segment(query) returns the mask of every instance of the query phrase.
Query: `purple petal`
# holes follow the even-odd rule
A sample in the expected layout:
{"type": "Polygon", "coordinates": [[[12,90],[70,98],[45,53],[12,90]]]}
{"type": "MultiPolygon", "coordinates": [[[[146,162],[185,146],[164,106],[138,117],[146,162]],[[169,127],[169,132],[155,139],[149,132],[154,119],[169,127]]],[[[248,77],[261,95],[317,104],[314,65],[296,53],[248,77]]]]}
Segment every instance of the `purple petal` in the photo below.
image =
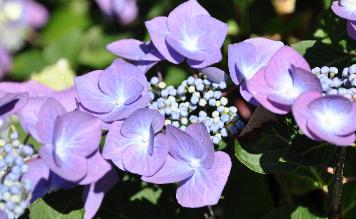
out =
{"type": "Polygon", "coordinates": [[[8,219],[8,217],[6,213],[4,211],[0,210],[0,219],[8,219]]]}
{"type": "Polygon", "coordinates": [[[84,208],[85,211],[84,216],[85,219],[90,219],[94,217],[96,213],[99,209],[106,193],[117,183],[118,179],[117,175],[113,169],[105,174],[105,176],[95,183],[85,187],[83,194],[83,200],[85,201],[84,208]]]}
{"type": "Polygon", "coordinates": [[[216,205],[220,199],[221,195],[229,176],[231,168],[232,163],[230,157],[226,153],[222,152],[215,152],[215,159],[212,168],[208,169],[201,168],[196,170],[191,178],[181,183],[177,191],[176,197],[178,201],[178,203],[184,207],[195,208],[211,205],[216,205]]]}
{"type": "Polygon", "coordinates": [[[27,180],[31,181],[32,185],[32,190],[31,195],[32,193],[31,203],[38,199],[42,197],[49,192],[50,184],[49,177],[50,179],[50,173],[49,168],[45,162],[41,159],[36,158],[31,160],[27,163],[29,169],[28,170],[24,175],[22,179],[23,180],[27,180]]]}
{"type": "Polygon", "coordinates": [[[271,87],[270,88],[265,79],[264,73],[265,67],[261,69],[253,76],[253,78],[252,79],[247,81],[247,86],[248,90],[257,101],[265,108],[274,113],[279,114],[286,114],[289,112],[290,108],[289,106],[285,106],[275,105],[271,102],[268,99],[268,95],[275,93],[275,89],[274,91],[271,87]]]}
{"type": "Polygon", "coordinates": [[[290,75],[292,68],[296,67],[311,72],[309,65],[303,57],[297,52],[289,46],[284,46],[278,50],[272,57],[265,69],[264,77],[268,85],[273,88],[278,90],[280,87],[284,87],[287,83],[292,83],[290,75]]]}
{"type": "Polygon", "coordinates": [[[178,6],[172,11],[170,13],[167,19],[167,22],[170,30],[178,29],[183,26],[192,19],[197,16],[201,15],[205,15],[209,16],[210,15],[207,10],[202,7],[196,0],[190,0],[183,3],[178,6]]]}
{"type": "Polygon", "coordinates": [[[163,58],[158,52],[155,48],[152,43],[144,43],[144,42],[133,39],[124,39],[112,43],[107,46],[107,49],[114,54],[117,55],[126,59],[138,61],[159,61],[163,59],[163,58]]]}
{"type": "Polygon", "coordinates": [[[17,114],[22,128],[33,137],[39,141],[39,137],[37,133],[37,127],[36,127],[39,116],[39,112],[42,107],[44,104],[48,99],[47,97],[39,97],[35,98],[30,98],[29,101],[19,113],[17,114]]]}
{"type": "Polygon", "coordinates": [[[240,93],[243,98],[248,102],[253,105],[258,106],[259,104],[258,102],[252,95],[248,90],[247,87],[247,83],[243,82],[245,83],[240,84],[240,93]]]}
{"type": "Polygon", "coordinates": [[[200,51],[205,56],[204,61],[200,62],[192,59],[188,59],[187,62],[191,67],[196,68],[204,68],[210,65],[214,64],[222,60],[222,55],[220,49],[217,44],[215,39],[211,36],[207,36],[202,38],[200,44],[201,42],[202,47],[200,51]]]}
{"type": "Polygon", "coordinates": [[[293,81],[293,85],[295,89],[297,89],[300,94],[306,92],[314,91],[318,92],[322,92],[322,87],[320,81],[312,72],[296,67],[292,67],[292,74],[291,74],[293,81]]]}
{"type": "Polygon", "coordinates": [[[53,140],[53,136],[55,131],[54,128],[56,120],[65,113],[66,113],[66,111],[62,105],[52,98],[49,98],[43,105],[38,114],[38,118],[39,118],[36,125],[36,132],[38,136],[37,140],[41,143],[46,144],[51,144],[53,140]]]}
{"type": "Polygon", "coordinates": [[[88,161],[88,169],[87,174],[84,179],[79,182],[80,185],[86,185],[97,182],[100,179],[109,171],[112,169],[111,165],[106,161],[103,158],[99,151],[98,150],[95,154],[88,158],[87,163],[88,161]]]}
{"type": "Polygon", "coordinates": [[[155,133],[159,132],[163,127],[164,125],[164,116],[157,111],[156,110],[146,109],[139,109],[130,115],[125,121],[122,126],[121,132],[123,136],[130,138],[133,138],[139,136],[144,132],[150,129],[151,124],[155,133]]]}
{"type": "Polygon", "coordinates": [[[78,100],[77,94],[76,87],[72,87],[63,91],[57,92],[56,92],[51,96],[55,99],[65,107],[66,111],[73,111],[77,109],[78,107],[77,98],[78,100]]]}
{"type": "Polygon", "coordinates": [[[153,19],[145,22],[145,25],[150,35],[152,41],[154,45],[157,49],[162,55],[164,57],[169,61],[175,64],[177,64],[181,63],[184,59],[184,57],[172,49],[167,46],[165,39],[166,36],[169,32],[167,24],[167,17],[157,17],[153,19]]]}
{"type": "Polygon", "coordinates": [[[348,21],[347,26],[347,32],[349,36],[351,39],[356,40],[356,21],[348,21]]]}
{"type": "Polygon", "coordinates": [[[114,107],[113,98],[102,92],[98,86],[99,78],[103,71],[94,71],[87,74],[75,78],[75,82],[76,88],[80,102],[85,108],[95,112],[102,113],[106,113],[111,111],[114,107]]]}
{"type": "Polygon", "coordinates": [[[206,67],[199,70],[208,78],[208,79],[216,83],[219,83],[227,80],[228,78],[228,77],[224,71],[218,68],[214,67],[206,67]]]}
{"type": "Polygon", "coordinates": [[[114,10],[116,15],[119,19],[119,23],[120,23],[123,25],[127,25],[135,20],[138,15],[139,11],[136,2],[136,0],[114,0],[113,3],[113,10],[114,10]]]}
{"type": "Polygon", "coordinates": [[[321,96],[321,92],[308,92],[303,94],[297,98],[292,106],[292,111],[294,118],[298,125],[305,135],[312,139],[312,140],[321,141],[321,139],[317,137],[312,133],[311,133],[307,127],[307,121],[310,115],[310,110],[308,106],[312,101],[321,96]]]}
{"type": "Polygon", "coordinates": [[[54,151],[54,147],[51,145],[45,145],[40,147],[39,152],[40,157],[44,160],[51,170],[59,176],[66,180],[75,182],[80,180],[84,178],[87,172],[87,162],[86,158],[67,153],[68,154],[61,154],[61,157],[56,156],[54,151]]]}
{"type": "Polygon", "coordinates": [[[204,157],[203,159],[205,161],[202,163],[205,168],[209,168],[213,165],[214,157],[214,146],[211,139],[210,135],[206,127],[203,123],[196,123],[188,126],[185,131],[187,133],[194,138],[199,145],[203,149],[204,157]]]}
{"type": "Polygon", "coordinates": [[[124,103],[125,105],[129,105],[133,103],[138,100],[141,96],[144,90],[144,87],[136,80],[131,80],[127,82],[126,83],[124,87],[124,92],[123,92],[126,99],[124,103]]]}
{"type": "Polygon", "coordinates": [[[119,122],[114,122],[111,126],[106,138],[106,139],[102,154],[105,159],[109,159],[113,161],[113,162],[119,169],[124,170],[125,170],[123,165],[122,162],[122,154],[125,149],[129,146],[133,144],[133,143],[129,141],[124,137],[121,134],[121,127],[123,122],[121,121],[117,121],[119,122]]]}
{"type": "Polygon", "coordinates": [[[127,171],[148,177],[154,175],[162,166],[166,160],[168,153],[168,146],[166,142],[163,134],[159,134],[154,138],[154,143],[151,154],[149,150],[138,146],[131,146],[126,149],[123,153],[122,160],[124,166],[127,171]]]}
{"type": "Polygon", "coordinates": [[[194,171],[194,169],[192,169],[188,163],[181,161],[179,161],[168,155],[164,164],[160,170],[154,175],[150,177],[147,177],[143,176],[142,179],[143,181],[152,183],[157,184],[163,184],[179,182],[184,180],[187,179],[193,175],[194,171]]]}
{"type": "Polygon", "coordinates": [[[354,133],[356,130],[356,123],[351,122],[356,116],[356,112],[354,109],[353,102],[341,96],[331,95],[316,99],[309,104],[309,108],[311,113],[308,123],[310,120],[310,125],[318,125],[320,129],[333,133],[337,135],[348,135],[354,133]]]}
{"type": "Polygon", "coordinates": [[[24,1],[25,5],[24,6],[26,11],[25,12],[25,21],[31,26],[35,28],[39,28],[46,24],[48,20],[48,13],[47,9],[40,4],[34,1],[30,0],[28,0],[24,1]]]}
{"type": "Polygon", "coordinates": [[[30,97],[40,97],[45,96],[47,97],[52,95],[55,91],[35,81],[31,80],[26,82],[21,83],[13,82],[1,82],[0,85],[0,91],[5,92],[11,93],[15,91],[19,93],[22,92],[28,92],[30,97]]]}
{"type": "Polygon", "coordinates": [[[28,93],[4,93],[0,98],[0,117],[5,117],[9,115],[13,114],[21,110],[27,103],[29,98],[28,97],[28,93]]]}
{"type": "MultiPolygon", "coordinates": [[[[170,146],[169,151],[173,158],[180,161],[188,162],[188,163],[193,159],[199,159],[204,157],[205,156],[204,152],[204,146],[199,144],[192,136],[181,130],[171,125],[167,125],[166,131],[167,141],[170,146]]],[[[193,135],[195,133],[189,133],[193,135]]]]}
{"type": "Polygon", "coordinates": [[[95,0],[98,5],[103,12],[108,16],[112,16],[113,11],[112,10],[112,0],[95,0]]]}
{"type": "MultiPolygon", "coordinates": [[[[356,21],[356,11],[354,7],[355,6],[343,6],[340,1],[333,1],[331,8],[336,15],[345,19],[353,21],[356,21]]],[[[353,4],[355,3],[350,3],[353,4]]]]}
{"type": "MultiPolygon", "coordinates": [[[[180,41],[170,37],[171,36],[167,36],[166,39],[167,44],[168,44],[175,50],[180,54],[186,57],[187,58],[202,62],[205,59],[204,54],[203,54],[198,50],[189,49],[183,46],[185,45],[180,42],[180,41]]],[[[194,40],[189,40],[190,42],[194,40]]]]}
{"type": "Polygon", "coordinates": [[[136,66],[139,70],[145,74],[154,66],[159,62],[153,61],[132,61],[131,63],[136,66]]]}
{"type": "Polygon", "coordinates": [[[73,153],[77,156],[81,156],[85,157],[92,154],[96,151],[99,145],[101,137],[101,121],[95,117],[87,113],[78,111],[75,111],[64,114],[62,117],[58,118],[55,126],[54,141],[56,149],[60,148],[61,152],[67,154],[73,154],[73,153]]]}

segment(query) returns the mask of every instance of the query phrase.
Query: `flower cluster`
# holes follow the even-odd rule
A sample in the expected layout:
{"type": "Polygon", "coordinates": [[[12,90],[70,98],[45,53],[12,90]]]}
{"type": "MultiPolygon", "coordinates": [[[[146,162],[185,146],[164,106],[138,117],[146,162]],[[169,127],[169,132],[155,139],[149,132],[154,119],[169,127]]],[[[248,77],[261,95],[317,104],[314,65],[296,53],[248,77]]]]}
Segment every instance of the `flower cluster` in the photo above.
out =
{"type": "Polygon", "coordinates": [[[39,28],[43,26],[47,21],[48,17],[48,12],[43,6],[36,2],[32,0],[0,0],[0,75],[1,77],[10,69],[11,61],[10,53],[19,50],[23,45],[29,29],[34,28],[39,28]]]}
{"type": "Polygon", "coordinates": [[[150,79],[151,87],[151,92],[152,100],[149,106],[149,108],[160,111],[159,112],[166,117],[165,123],[166,125],[170,124],[184,131],[188,125],[199,122],[203,123],[211,134],[211,138],[214,144],[219,144],[222,138],[223,137],[227,137],[229,133],[232,135],[236,134],[238,130],[243,128],[244,124],[239,118],[237,112],[237,108],[233,106],[229,106],[227,98],[223,96],[224,89],[226,88],[226,81],[221,81],[218,83],[211,81],[205,74],[199,74],[195,77],[191,76],[186,80],[184,80],[176,89],[172,86],[168,86],[162,81],[160,82],[158,78],[154,77],[150,79]]]}
{"type": "Polygon", "coordinates": [[[324,93],[330,95],[340,95],[348,98],[352,100],[356,100],[356,65],[344,68],[340,73],[336,67],[330,67],[324,66],[320,68],[316,67],[312,69],[312,73],[316,75],[320,80],[322,87],[324,93]]]}
{"type": "Polygon", "coordinates": [[[347,20],[347,32],[351,39],[356,40],[356,6],[355,8],[356,3],[355,0],[337,0],[332,2],[332,9],[335,14],[347,20]]]}
{"type": "MultiPolygon", "coordinates": [[[[236,53],[232,47],[229,55],[235,55],[229,58],[229,65],[231,77],[235,78],[234,82],[239,83],[238,77],[247,79],[246,84],[245,91],[251,98],[254,102],[277,114],[288,114],[291,110],[298,125],[305,135],[316,141],[320,141],[324,140],[333,144],[341,146],[348,146],[354,144],[356,127],[355,123],[349,122],[356,115],[356,103],[342,96],[333,94],[324,96],[322,94],[323,90],[329,90],[329,84],[325,86],[326,81],[336,82],[340,86],[344,83],[338,78],[332,79],[337,73],[337,69],[325,67],[321,69],[314,69],[314,75],[306,61],[303,57],[290,47],[286,46],[282,46],[270,55],[264,57],[268,60],[262,66],[258,66],[259,70],[247,78],[241,66],[248,61],[253,63],[255,59],[250,59],[251,55],[248,53],[236,53]]],[[[344,70],[343,77],[353,75],[353,66],[344,70]]],[[[256,48],[262,49],[266,45],[260,44],[254,44],[256,48]]]]}
{"type": "Polygon", "coordinates": [[[9,133],[8,137],[2,138],[0,140],[0,178],[1,182],[0,185],[0,211],[5,212],[8,218],[18,218],[24,212],[28,205],[31,197],[32,185],[31,181],[22,178],[28,171],[28,167],[26,163],[27,160],[30,159],[34,152],[32,147],[29,145],[23,144],[20,142],[18,133],[14,129],[9,133]]]}

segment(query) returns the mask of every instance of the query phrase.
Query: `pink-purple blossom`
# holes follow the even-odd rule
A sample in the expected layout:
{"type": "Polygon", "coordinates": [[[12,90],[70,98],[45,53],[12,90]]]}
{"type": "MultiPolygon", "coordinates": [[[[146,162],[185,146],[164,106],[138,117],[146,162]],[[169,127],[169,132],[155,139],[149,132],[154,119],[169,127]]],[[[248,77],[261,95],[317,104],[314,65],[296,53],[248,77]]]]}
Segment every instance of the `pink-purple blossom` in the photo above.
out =
{"type": "Polygon", "coordinates": [[[156,134],[164,127],[164,116],[157,111],[149,109],[139,109],[133,113],[123,122],[115,122],[110,129],[106,141],[103,152],[104,157],[113,161],[116,166],[123,170],[145,176],[151,176],[157,172],[162,166],[165,161],[168,154],[168,148],[169,146],[165,141],[163,134],[156,134]]]}
{"type": "Polygon", "coordinates": [[[254,100],[252,96],[248,91],[246,84],[246,82],[252,78],[261,68],[265,67],[272,57],[277,50],[281,48],[284,44],[280,41],[276,41],[264,38],[259,37],[248,39],[242,42],[229,45],[228,52],[228,61],[230,76],[235,85],[240,85],[240,92],[242,96],[246,101],[256,104],[256,100],[254,100]]]}
{"type": "Polygon", "coordinates": [[[182,63],[186,58],[188,64],[194,68],[203,68],[216,63],[222,59],[221,51],[220,51],[227,33],[227,25],[224,23],[214,18],[195,0],[189,0],[176,7],[167,17],[157,17],[145,23],[147,29],[150,35],[152,42],[165,59],[175,64],[182,63]]]}
{"type": "Polygon", "coordinates": [[[83,109],[102,119],[103,121],[108,123],[119,120],[122,120],[128,117],[131,113],[140,108],[143,108],[147,106],[150,100],[148,93],[148,88],[149,84],[144,74],[135,66],[117,58],[110,67],[102,71],[95,71],[76,78],[75,83],[80,103],[83,109]]]}
{"type": "Polygon", "coordinates": [[[305,92],[313,91],[322,92],[320,81],[316,76],[312,74],[309,65],[302,56],[290,47],[286,46],[282,46],[272,57],[266,66],[260,69],[247,83],[247,88],[249,92],[261,105],[270,111],[279,114],[285,114],[289,112],[293,103],[298,96],[305,92]]]}
{"type": "Polygon", "coordinates": [[[205,126],[201,122],[188,126],[185,132],[171,125],[167,126],[165,138],[169,147],[169,154],[162,168],[154,175],[150,177],[142,177],[143,181],[159,184],[175,183],[179,182],[176,196],[178,203],[184,207],[196,208],[204,206],[217,204],[228,178],[232,164],[229,156],[223,152],[215,152],[214,147],[209,134],[205,126]]]}
{"type": "Polygon", "coordinates": [[[356,103],[342,96],[332,95],[322,96],[321,92],[307,92],[298,97],[293,105],[292,110],[295,119],[298,125],[305,135],[314,140],[319,141],[323,140],[339,146],[351,146],[355,141],[356,123],[352,121],[356,118],[356,103]]]}

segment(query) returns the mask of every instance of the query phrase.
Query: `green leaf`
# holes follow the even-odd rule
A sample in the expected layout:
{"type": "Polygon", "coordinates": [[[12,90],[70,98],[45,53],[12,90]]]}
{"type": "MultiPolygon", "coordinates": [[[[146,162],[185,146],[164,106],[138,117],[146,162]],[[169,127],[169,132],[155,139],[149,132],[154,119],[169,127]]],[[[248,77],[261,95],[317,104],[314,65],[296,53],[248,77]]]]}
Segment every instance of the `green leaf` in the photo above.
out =
{"type": "Polygon", "coordinates": [[[304,41],[300,41],[291,45],[294,49],[298,51],[301,55],[305,55],[308,49],[310,49],[312,47],[316,44],[316,40],[302,40],[304,41]]]}
{"type": "Polygon", "coordinates": [[[74,30],[82,30],[90,25],[89,10],[89,1],[83,0],[77,0],[75,1],[69,1],[68,0],[66,4],[62,4],[60,8],[51,13],[51,18],[49,23],[43,31],[42,36],[42,40],[45,44],[49,44],[57,41],[66,36],[66,35],[74,30]]]}
{"type": "Polygon", "coordinates": [[[41,52],[38,50],[32,49],[34,50],[29,50],[20,54],[16,56],[13,62],[13,67],[11,77],[17,80],[25,80],[29,78],[30,78],[31,74],[39,71],[46,66],[46,62],[43,57],[41,52]]]}
{"type": "Polygon", "coordinates": [[[54,63],[58,61],[59,59],[64,58],[68,59],[72,65],[76,65],[78,61],[78,55],[82,46],[84,35],[84,33],[80,30],[72,30],[74,31],[68,33],[64,36],[56,41],[51,42],[45,49],[44,51],[44,55],[49,63],[54,63]]]}
{"type": "Polygon", "coordinates": [[[102,68],[106,67],[111,63],[115,56],[106,50],[106,45],[115,40],[117,36],[104,35],[101,28],[96,26],[91,28],[85,35],[84,41],[83,43],[83,47],[79,55],[79,63],[95,68],[102,68]]]}
{"type": "Polygon", "coordinates": [[[164,79],[167,85],[177,86],[187,77],[187,73],[181,68],[173,66],[170,66],[167,71],[167,73],[164,79]]]}
{"type": "Polygon", "coordinates": [[[137,193],[130,198],[130,201],[140,200],[140,201],[144,199],[155,205],[158,203],[158,199],[160,198],[162,191],[162,189],[160,188],[155,189],[153,188],[149,188],[147,187],[137,193]]]}
{"type": "Polygon", "coordinates": [[[264,174],[283,171],[287,170],[291,170],[295,168],[294,164],[287,163],[283,158],[288,148],[290,143],[288,139],[290,135],[288,127],[282,123],[268,123],[260,130],[256,131],[257,134],[250,137],[244,138],[236,142],[235,150],[235,154],[238,160],[252,170],[259,173],[264,174]]]}
{"type": "Polygon", "coordinates": [[[294,219],[326,219],[326,217],[319,216],[315,215],[308,210],[310,209],[300,206],[284,206],[273,210],[267,215],[262,219],[283,219],[287,218],[294,219]]]}
{"type": "Polygon", "coordinates": [[[83,218],[84,211],[83,209],[75,210],[72,211],[67,214],[65,214],[61,213],[47,204],[43,199],[40,199],[33,203],[29,209],[30,213],[29,215],[30,219],[78,219],[83,218]]]}
{"type": "Polygon", "coordinates": [[[287,152],[284,157],[288,162],[292,162],[299,165],[306,166],[312,166],[316,165],[325,164],[333,158],[336,150],[336,147],[327,143],[322,143],[316,142],[311,140],[305,136],[299,134],[293,141],[287,152]]]}

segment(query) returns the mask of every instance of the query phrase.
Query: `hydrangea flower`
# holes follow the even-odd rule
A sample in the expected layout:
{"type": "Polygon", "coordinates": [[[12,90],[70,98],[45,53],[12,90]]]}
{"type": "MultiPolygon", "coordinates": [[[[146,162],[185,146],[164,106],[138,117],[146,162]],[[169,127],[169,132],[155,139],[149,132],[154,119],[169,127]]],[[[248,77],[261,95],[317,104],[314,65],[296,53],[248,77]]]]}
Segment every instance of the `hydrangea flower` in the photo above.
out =
{"type": "Polygon", "coordinates": [[[162,134],[154,135],[157,133],[164,127],[164,116],[159,113],[158,111],[149,109],[139,109],[133,113],[123,122],[115,122],[111,127],[107,137],[103,152],[104,158],[112,160],[116,166],[123,170],[124,170],[141,175],[147,176],[151,176],[157,172],[162,167],[168,153],[168,146],[165,142],[162,134]]]}
{"type": "Polygon", "coordinates": [[[258,38],[254,38],[248,39],[242,42],[229,45],[228,52],[228,62],[230,75],[232,80],[236,85],[240,85],[240,92],[242,96],[246,101],[256,104],[256,100],[254,100],[252,96],[247,89],[246,82],[252,78],[261,68],[265,67],[272,57],[277,50],[281,48],[284,44],[280,41],[276,41],[264,38],[256,37],[258,38]]]}
{"type": "Polygon", "coordinates": [[[156,64],[165,58],[160,54],[152,43],[151,41],[146,43],[138,40],[132,39],[124,39],[122,40],[116,41],[107,45],[107,49],[114,54],[131,61],[131,63],[135,65],[145,73],[156,64]]]}
{"type": "Polygon", "coordinates": [[[318,92],[309,92],[299,96],[293,105],[292,110],[295,119],[298,125],[305,135],[314,140],[319,141],[324,140],[332,144],[340,146],[349,146],[355,143],[355,139],[356,123],[352,121],[356,118],[356,103],[342,96],[332,95],[323,96],[318,92]]]}
{"type": "Polygon", "coordinates": [[[36,127],[37,129],[38,141],[44,145],[39,148],[39,155],[47,164],[52,171],[64,179],[71,181],[78,181],[84,178],[88,171],[88,159],[97,149],[99,145],[101,137],[101,121],[95,117],[87,113],[78,111],[66,112],[63,106],[53,99],[51,97],[41,109],[39,113],[39,118],[36,127]]]}
{"type": "Polygon", "coordinates": [[[167,126],[166,133],[166,140],[169,147],[169,154],[166,161],[161,169],[154,175],[150,177],[141,177],[144,181],[158,184],[162,184],[179,182],[179,187],[176,196],[178,203],[184,207],[196,208],[204,206],[217,204],[219,200],[224,187],[227,181],[231,168],[231,159],[225,152],[215,152],[214,147],[209,134],[205,126],[201,122],[188,126],[185,132],[171,125],[167,126]]]}
{"type": "Polygon", "coordinates": [[[176,8],[166,17],[157,17],[145,23],[153,43],[159,52],[169,61],[175,64],[181,63],[186,58],[189,65],[194,68],[203,68],[218,62],[220,61],[222,57],[220,49],[225,39],[228,29],[226,24],[210,16],[210,14],[195,0],[190,0],[183,3],[176,8]]]}
{"type": "Polygon", "coordinates": [[[293,103],[298,96],[305,92],[312,91],[322,92],[320,81],[316,76],[312,74],[309,66],[305,59],[298,53],[290,47],[286,46],[282,46],[272,57],[266,66],[260,69],[247,83],[248,90],[261,105],[272,112],[279,114],[285,114],[289,112],[293,103]]]}
{"type": "Polygon", "coordinates": [[[11,114],[13,114],[21,110],[26,104],[28,100],[28,93],[0,93],[0,117],[5,117],[11,114]]]}
{"type": "Polygon", "coordinates": [[[144,74],[136,67],[120,59],[116,59],[113,64],[103,71],[95,71],[76,78],[75,83],[80,103],[85,110],[100,118],[105,122],[109,123],[118,120],[126,119],[131,113],[140,108],[143,108],[147,106],[150,100],[148,93],[149,84],[144,74]]]}
{"type": "Polygon", "coordinates": [[[96,0],[96,2],[100,8],[107,16],[111,17],[115,17],[117,18],[119,23],[126,25],[134,21],[138,15],[138,9],[137,5],[136,0],[96,0]]]}
{"type": "Polygon", "coordinates": [[[347,26],[347,31],[349,36],[354,40],[356,40],[356,1],[354,0],[336,0],[338,1],[333,1],[333,2],[331,7],[334,13],[340,17],[346,19],[348,23],[347,26]]]}

